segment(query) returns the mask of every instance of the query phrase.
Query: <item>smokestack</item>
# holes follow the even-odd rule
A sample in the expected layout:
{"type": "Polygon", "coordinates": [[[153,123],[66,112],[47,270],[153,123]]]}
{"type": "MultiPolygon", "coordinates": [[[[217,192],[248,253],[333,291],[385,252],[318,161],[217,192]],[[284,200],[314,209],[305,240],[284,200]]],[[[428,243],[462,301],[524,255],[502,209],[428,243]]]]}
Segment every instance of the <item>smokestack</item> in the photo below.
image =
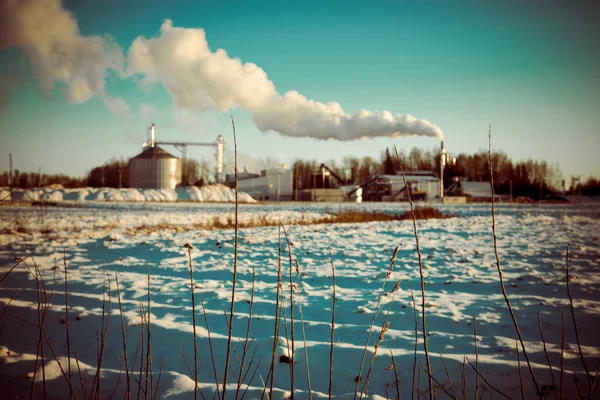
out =
{"type": "Polygon", "coordinates": [[[150,129],[150,147],[154,147],[155,145],[155,125],[156,124],[152,123],[150,129]]]}
{"type": "Polygon", "coordinates": [[[219,135],[215,141],[216,147],[216,182],[222,182],[223,168],[224,147],[225,145],[224,139],[222,135],[219,135]]]}
{"type": "Polygon", "coordinates": [[[441,141],[440,163],[440,198],[443,202],[444,194],[444,169],[446,161],[446,153],[445,149],[444,140],[441,141]]]}

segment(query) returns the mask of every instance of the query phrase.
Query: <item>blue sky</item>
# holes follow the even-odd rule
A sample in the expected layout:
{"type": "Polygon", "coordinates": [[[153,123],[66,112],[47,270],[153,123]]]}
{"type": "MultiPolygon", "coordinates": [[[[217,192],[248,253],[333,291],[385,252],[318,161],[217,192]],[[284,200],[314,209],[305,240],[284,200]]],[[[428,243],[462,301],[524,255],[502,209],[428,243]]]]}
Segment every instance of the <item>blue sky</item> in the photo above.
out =
{"type": "MultiPolygon", "coordinates": [[[[294,2],[200,1],[179,2],[137,1],[118,2],[66,1],[62,6],[75,17],[81,36],[110,36],[125,55],[137,36],[158,37],[164,20],[171,19],[174,27],[203,28],[211,51],[224,48],[229,57],[256,64],[264,70],[280,95],[293,90],[314,101],[338,103],[351,115],[362,109],[407,114],[429,121],[443,129],[449,154],[471,153],[487,147],[488,123],[493,125],[493,148],[505,151],[514,160],[533,158],[559,163],[565,177],[600,175],[600,158],[594,154],[600,147],[600,52],[596,51],[600,30],[596,23],[600,14],[600,7],[582,2],[531,1],[524,5],[519,2],[376,1],[366,2],[294,2]]],[[[0,72],[8,85],[4,85],[0,115],[0,170],[8,169],[8,153],[12,151],[15,169],[79,175],[113,157],[129,158],[139,153],[149,122],[156,122],[159,140],[211,141],[220,133],[232,144],[230,112],[236,117],[239,151],[258,158],[271,157],[290,164],[294,158],[339,161],[346,155],[379,157],[381,151],[396,144],[400,149],[439,147],[439,139],[429,137],[385,137],[356,141],[323,140],[284,136],[274,132],[262,133],[253,122],[252,113],[241,107],[222,112],[211,110],[182,110],[161,82],[147,86],[140,75],[122,76],[108,69],[105,82],[105,95],[124,100],[129,110],[115,115],[97,95],[82,103],[69,102],[63,93],[66,84],[57,80],[51,91],[40,90],[40,78],[34,72],[29,53],[18,46],[3,46],[0,53],[0,72]],[[155,111],[149,115],[140,116],[140,104],[150,105],[155,111]]],[[[189,150],[189,156],[213,161],[211,148],[189,150]]]]}

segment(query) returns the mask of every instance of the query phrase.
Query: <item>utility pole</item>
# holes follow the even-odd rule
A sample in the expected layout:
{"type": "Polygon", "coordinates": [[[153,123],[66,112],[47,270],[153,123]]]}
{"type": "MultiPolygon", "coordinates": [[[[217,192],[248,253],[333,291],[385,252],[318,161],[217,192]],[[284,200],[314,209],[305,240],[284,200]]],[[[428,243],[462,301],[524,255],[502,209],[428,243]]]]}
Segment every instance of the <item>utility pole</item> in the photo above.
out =
{"type": "Polygon", "coordinates": [[[12,153],[9,153],[9,182],[10,192],[11,204],[13,201],[13,181],[12,176],[13,172],[12,157],[12,153]]]}
{"type": "Polygon", "coordinates": [[[576,195],[575,191],[576,187],[578,190],[579,198],[579,203],[581,203],[581,189],[580,176],[571,176],[571,197],[573,202],[577,201],[576,200],[576,195]],[[577,187],[575,185],[577,182],[577,187]]]}

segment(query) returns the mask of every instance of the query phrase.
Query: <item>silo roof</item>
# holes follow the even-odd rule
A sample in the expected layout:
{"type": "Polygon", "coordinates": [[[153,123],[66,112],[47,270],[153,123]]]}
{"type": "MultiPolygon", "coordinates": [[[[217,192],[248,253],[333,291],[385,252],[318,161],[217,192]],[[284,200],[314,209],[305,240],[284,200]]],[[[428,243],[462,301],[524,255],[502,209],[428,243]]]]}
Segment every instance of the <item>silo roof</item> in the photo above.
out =
{"type": "Polygon", "coordinates": [[[160,159],[177,158],[158,146],[156,145],[152,147],[148,147],[139,154],[131,159],[160,159]]]}

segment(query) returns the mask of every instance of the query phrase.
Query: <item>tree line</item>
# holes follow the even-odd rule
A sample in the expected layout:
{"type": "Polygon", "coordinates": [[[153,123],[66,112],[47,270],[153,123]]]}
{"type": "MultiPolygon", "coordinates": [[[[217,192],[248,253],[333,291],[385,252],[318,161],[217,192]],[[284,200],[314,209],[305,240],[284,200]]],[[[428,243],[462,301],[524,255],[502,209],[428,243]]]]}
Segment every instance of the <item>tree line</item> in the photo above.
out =
{"type": "MultiPolygon", "coordinates": [[[[585,195],[600,195],[600,180],[591,177],[571,188],[571,180],[563,181],[563,175],[557,163],[550,164],[545,161],[529,160],[514,162],[503,151],[494,151],[491,156],[496,192],[507,195],[511,190],[514,197],[523,196],[538,198],[540,191],[544,194],[576,190],[585,195]]],[[[331,160],[323,162],[332,173],[328,186],[338,187],[342,185],[361,185],[379,174],[396,175],[400,173],[400,165],[407,171],[430,171],[437,175],[440,169],[440,157],[438,148],[422,149],[415,147],[408,151],[400,150],[397,157],[393,149],[387,148],[376,158],[369,156],[362,157],[346,156],[340,162],[331,160]]],[[[53,174],[28,173],[17,170],[13,172],[13,187],[26,188],[42,187],[52,185],[61,185],[66,188],[87,187],[130,187],[128,162],[123,159],[112,159],[104,164],[93,168],[82,178],[69,177],[63,174],[53,174]]],[[[464,179],[470,181],[489,181],[489,163],[487,151],[481,150],[473,154],[461,153],[448,160],[444,172],[444,185],[447,189],[457,179],[464,179]]],[[[316,177],[315,172],[320,171],[321,162],[313,160],[296,159],[291,166],[294,173],[294,189],[308,189],[314,187],[316,177]]],[[[204,160],[198,161],[189,158],[182,167],[184,171],[185,185],[201,186],[212,181],[210,165],[204,160]]],[[[9,186],[9,176],[7,171],[0,175],[0,186],[9,186]]]]}
{"type": "MultiPolygon", "coordinates": [[[[439,176],[441,158],[438,149],[433,148],[424,150],[414,147],[408,152],[400,150],[397,156],[392,149],[386,148],[377,159],[367,156],[362,158],[352,157],[344,157],[341,163],[331,160],[324,163],[327,167],[337,175],[340,179],[335,178],[331,181],[336,185],[352,185],[363,184],[376,175],[395,175],[400,174],[400,165],[406,171],[430,171],[439,176]]],[[[513,195],[527,195],[533,192],[538,193],[541,185],[545,192],[562,192],[562,173],[557,163],[549,164],[545,161],[530,160],[514,162],[503,151],[492,152],[492,167],[496,189],[500,193],[508,193],[512,181],[513,195]]],[[[462,153],[448,160],[444,170],[444,185],[447,189],[456,179],[464,179],[470,181],[490,181],[489,162],[487,151],[481,150],[474,154],[468,154],[462,153]]],[[[292,168],[298,173],[298,180],[293,184],[301,189],[313,187],[313,171],[319,171],[321,163],[314,160],[308,161],[299,159],[294,162],[292,168]]]]}
{"type": "MultiPolygon", "coordinates": [[[[12,177],[12,187],[26,189],[59,185],[64,188],[99,187],[126,188],[130,187],[130,183],[128,163],[126,160],[113,158],[102,165],[93,168],[83,177],[72,177],[62,174],[49,174],[38,172],[22,172],[17,169],[13,170],[12,177]]],[[[187,159],[181,169],[185,168],[186,186],[201,186],[210,180],[210,171],[209,164],[203,160],[200,162],[192,159],[187,159]]],[[[10,186],[10,175],[7,170],[0,175],[0,187],[6,187],[10,186]]]]}

